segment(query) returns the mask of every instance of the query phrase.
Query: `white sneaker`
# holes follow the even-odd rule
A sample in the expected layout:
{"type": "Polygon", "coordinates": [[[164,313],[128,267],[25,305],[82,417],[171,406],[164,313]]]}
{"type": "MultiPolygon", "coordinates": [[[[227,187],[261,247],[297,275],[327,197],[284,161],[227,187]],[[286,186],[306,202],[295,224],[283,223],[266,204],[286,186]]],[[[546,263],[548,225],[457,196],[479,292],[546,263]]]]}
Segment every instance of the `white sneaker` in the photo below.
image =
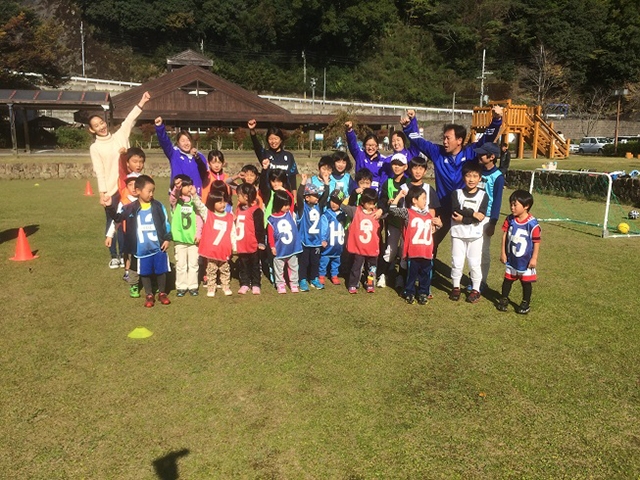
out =
{"type": "Polygon", "coordinates": [[[381,274],[378,279],[376,285],[379,288],[385,288],[386,286],[386,279],[385,274],[381,274]]]}
{"type": "Polygon", "coordinates": [[[215,289],[208,289],[207,293],[207,297],[215,297],[216,291],[215,289]]]}
{"type": "Polygon", "coordinates": [[[119,259],[115,258],[112,258],[109,263],[109,268],[112,269],[116,269],[120,267],[120,263],[119,259]]]}
{"type": "Polygon", "coordinates": [[[232,295],[232,291],[228,288],[223,288],[223,292],[225,295],[226,296],[230,296],[232,295]]]}
{"type": "Polygon", "coordinates": [[[125,263],[124,258],[120,258],[119,261],[120,263],[120,267],[123,268],[125,267],[125,263]]]}

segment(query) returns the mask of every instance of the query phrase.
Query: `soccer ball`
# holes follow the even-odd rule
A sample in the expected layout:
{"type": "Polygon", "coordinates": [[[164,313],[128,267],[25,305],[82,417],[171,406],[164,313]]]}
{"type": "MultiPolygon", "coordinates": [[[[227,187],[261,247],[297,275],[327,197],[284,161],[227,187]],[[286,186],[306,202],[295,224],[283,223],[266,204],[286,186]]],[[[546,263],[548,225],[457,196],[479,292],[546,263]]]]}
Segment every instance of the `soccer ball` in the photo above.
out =
{"type": "Polygon", "coordinates": [[[632,220],[637,220],[639,217],[640,219],[640,212],[639,212],[636,210],[631,210],[628,215],[628,218],[632,220]]]}
{"type": "Polygon", "coordinates": [[[617,228],[619,232],[623,234],[627,234],[629,232],[630,228],[630,226],[626,223],[622,222],[624,223],[620,223],[617,228]]]}

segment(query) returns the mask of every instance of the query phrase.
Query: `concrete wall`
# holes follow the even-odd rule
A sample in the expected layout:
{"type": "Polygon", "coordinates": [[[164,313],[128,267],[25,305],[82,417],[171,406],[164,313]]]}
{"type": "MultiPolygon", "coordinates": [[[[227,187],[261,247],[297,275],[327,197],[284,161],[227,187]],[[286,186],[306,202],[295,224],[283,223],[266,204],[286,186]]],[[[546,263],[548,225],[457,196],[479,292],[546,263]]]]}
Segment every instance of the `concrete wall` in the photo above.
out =
{"type": "MultiPolygon", "coordinates": [[[[68,179],[93,178],[94,176],[91,163],[11,163],[9,164],[0,164],[0,180],[33,179],[68,179]]],[[[631,204],[640,206],[640,178],[619,178],[613,182],[613,190],[619,201],[625,204],[631,204]]],[[[532,171],[510,170],[507,175],[507,183],[510,188],[520,188],[528,190],[532,171]]],[[[145,173],[154,177],[167,178],[171,175],[168,163],[162,163],[148,163],[145,167],[145,173]]],[[[316,173],[310,165],[300,166],[303,173],[312,174],[316,173]]],[[[430,162],[427,177],[433,178],[432,164],[430,162]]]]}

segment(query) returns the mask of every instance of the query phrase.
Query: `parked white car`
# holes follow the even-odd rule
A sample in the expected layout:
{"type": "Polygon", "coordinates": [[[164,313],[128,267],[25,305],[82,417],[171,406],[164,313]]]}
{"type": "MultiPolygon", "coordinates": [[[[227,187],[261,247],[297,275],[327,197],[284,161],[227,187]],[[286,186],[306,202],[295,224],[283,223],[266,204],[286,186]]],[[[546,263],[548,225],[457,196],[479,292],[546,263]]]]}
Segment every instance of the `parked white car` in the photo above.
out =
{"type": "Polygon", "coordinates": [[[604,137],[584,137],[580,142],[578,149],[578,153],[582,154],[586,153],[602,155],[603,153],[603,149],[605,145],[613,143],[611,139],[604,137]]]}

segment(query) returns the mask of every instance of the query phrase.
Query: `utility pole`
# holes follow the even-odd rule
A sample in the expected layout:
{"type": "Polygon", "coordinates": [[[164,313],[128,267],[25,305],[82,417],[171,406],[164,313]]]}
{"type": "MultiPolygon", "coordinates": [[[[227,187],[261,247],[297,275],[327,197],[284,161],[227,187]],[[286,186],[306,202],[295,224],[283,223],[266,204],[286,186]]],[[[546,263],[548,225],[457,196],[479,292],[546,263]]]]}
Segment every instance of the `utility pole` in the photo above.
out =
{"type": "Polygon", "coordinates": [[[456,96],[456,92],[453,93],[452,108],[452,113],[451,122],[452,124],[455,123],[455,112],[456,96]]]}
{"type": "Polygon", "coordinates": [[[614,154],[617,154],[618,148],[619,125],[620,121],[621,104],[621,100],[622,96],[626,95],[630,92],[625,88],[623,89],[619,89],[614,91],[614,96],[618,96],[616,120],[615,129],[614,154]]]}
{"type": "Polygon", "coordinates": [[[307,82],[306,67],[306,59],[305,52],[303,49],[302,53],[303,65],[303,74],[304,94],[304,99],[306,99],[306,86],[307,82]]]}
{"type": "Polygon", "coordinates": [[[542,105],[542,84],[543,80],[542,75],[543,77],[544,59],[544,47],[541,43],[540,48],[540,61],[538,62],[539,66],[538,89],[537,101],[538,105],[542,105]]]}
{"type": "Polygon", "coordinates": [[[317,79],[315,78],[311,78],[310,83],[312,91],[312,114],[314,114],[315,102],[315,90],[317,79]]]}
{"type": "Polygon", "coordinates": [[[12,153],[16,156],[18,155],[17,136],[16,130],[16,126],[15,121],[16,123],[14,108],[13,110],[14,104],[12,103],[8,103],[9,117],[11,134],[12,146],[12,153]]]}
{"type": "Polygon", "coordinates": [[[323,95],[323,108],[326,100],[326,95],[327,77],[327,70],[325,66],[324,69],[324,76],[323,95]]]}
{"type": "Polygon", "coordinates": [[[476,78],[482,79],[481,80],[480,93],[480,101],[479,106],[481,107],[483,106],[484,98],[484,81],[486,77],[486,76],[491,75],[494,73],[490,71],[485,71],[485,67],[486,49],[483,49],[482,61],[482,65],[481,76],[476,78]]]}
{"type": "Polygon", "coordinates": [[[83,22],[82,19],[80,24],[81,44],[81,52],[82,72],[82,76],[86,78],[85,61],[85,40],[84,33],[83,22]]]}

